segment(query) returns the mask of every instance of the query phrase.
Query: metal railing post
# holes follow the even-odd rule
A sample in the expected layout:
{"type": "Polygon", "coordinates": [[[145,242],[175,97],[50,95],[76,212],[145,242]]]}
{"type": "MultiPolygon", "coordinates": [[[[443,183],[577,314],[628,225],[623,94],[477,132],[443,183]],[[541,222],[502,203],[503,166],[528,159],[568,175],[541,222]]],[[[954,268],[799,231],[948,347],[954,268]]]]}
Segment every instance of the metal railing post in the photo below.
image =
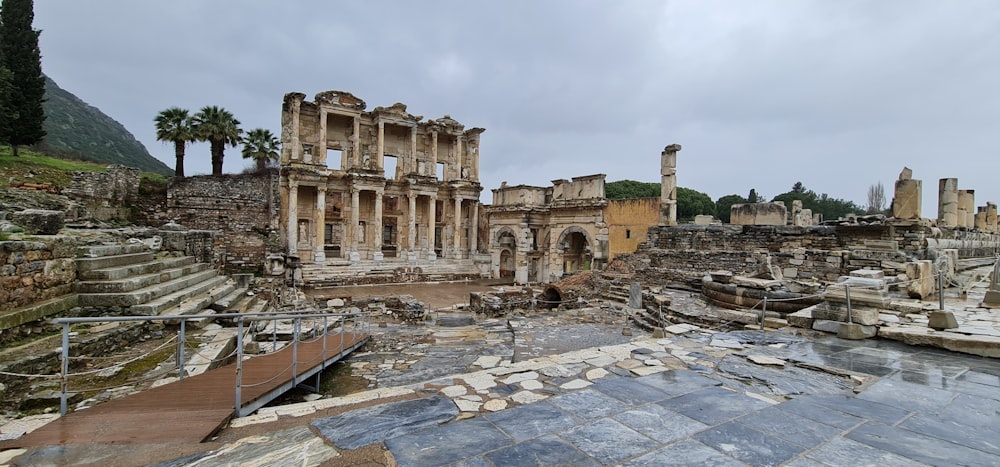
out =
{"type": "Polygon", "coordinates": [[[853,324],[852,309],[851,301],[850,296],[850,286],[847,284],[845,284],[845,294],[847,309],[847,319],[848,324],[853,324]]]}
{"type": "Polygon", "coordinates": [[[763,303],[761,312],[760,325],[760,329],[762,332],[765,328],[765,319],[767,304],[767,299],[766,295],[763,299],[763,303]]]}
{"type": "Polygon", "coordinates": [[[293,386],[297,385],[297,366],[298,336],[300,329],[300,325],[301,319],[296,317],[293,321],[293,341],[292,364],[292,384],[293,386]]]}
{"type": "Polygon", "coordinates": [[[324,369],[327,359],[327,342],[328,324],[328,320],[327,316],[323,316],[323,361],[324,369]]]}
{"type": "Polygon", "coordinates": [[[276,336],[277,322],[276,318],[271,320],[272,332],[272,352],[275,352],[277,347],[276,342],[276,336]]]}
{"type": "Polygon", "coordinates": [[[185,339],[185,326],[186,320],[182,319],[180,321],[180,328],[178,340],[178,376],[179,380],[184,380],[184,365],[185,357],[184,353],[185,339]]]}
{"type": "Polygon", "coordinates": [[[241,405],[242,366],[243,362],[243,318],[239,317],[237,320],[237,327],[238,331],[237,336],[237,349],[236,378],[235,399],[236,416],[238,417],[242,416],[241,405]]]}
{"type": "Polygon", "coordinates": [[[62,356],[61,369],[61,386],[60,409],[60,415],[65,416],[67,412],[68,373],[69,363],[69,323],[64,323],[62,333],[62,347],[61,352],[62,356]]]}
{"type": "Polygon", "coordinates": [[[944,269],[940,269],[938,277],[939,299],[939,310],[944,311],[944,269]]]}

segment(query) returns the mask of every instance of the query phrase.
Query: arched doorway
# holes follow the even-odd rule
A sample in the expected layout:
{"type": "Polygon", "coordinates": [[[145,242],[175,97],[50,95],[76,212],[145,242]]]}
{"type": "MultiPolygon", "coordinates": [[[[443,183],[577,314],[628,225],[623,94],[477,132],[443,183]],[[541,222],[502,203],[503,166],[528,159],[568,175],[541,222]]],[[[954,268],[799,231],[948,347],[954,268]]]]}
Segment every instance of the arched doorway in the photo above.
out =
{"type": "Polygon", "coordinates": [[[570,227],[563,232],[556,247],[562,252],[562,261],[564,274],[570,274],[581,271],[590,269],[593,256],[592,248],[584,230],[578,227],[570,227]]]}
{"type": "Polygon", "coordinates": [[[514,278],[516,270],[516,253],[517,249],[516,240],[512,232],[508,230],[503,230],[498,234],[497,243],[500,249],[499,260],[499,276],[502,278],[514,278]]]}

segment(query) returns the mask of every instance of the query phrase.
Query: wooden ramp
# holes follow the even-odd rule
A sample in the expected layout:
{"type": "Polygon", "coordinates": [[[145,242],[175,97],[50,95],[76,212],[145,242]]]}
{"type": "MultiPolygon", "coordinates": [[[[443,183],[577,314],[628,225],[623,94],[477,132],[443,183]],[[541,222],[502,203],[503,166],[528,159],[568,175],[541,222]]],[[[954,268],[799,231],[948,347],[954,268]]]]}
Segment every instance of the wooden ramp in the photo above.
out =
{"type": "MultiPolygon", "coordinates": [[[[68,414],[18,439],[0,442],[0,449],[72,444],[96,443],[115,444],[146,443],[203,442],[224,426],[235,413],[236,364],[233,363],[195,376],[68,414]]],[[[292,345],[278,352],[254,357],[243,361],[242,371],[241,408],[260,407],[292,387],[292,345]]],[[[322,338],[298,344],[296,376],[299,382],[317,373],[365,343],[367,334],[327,334],[325,359],[322,338]]]]}

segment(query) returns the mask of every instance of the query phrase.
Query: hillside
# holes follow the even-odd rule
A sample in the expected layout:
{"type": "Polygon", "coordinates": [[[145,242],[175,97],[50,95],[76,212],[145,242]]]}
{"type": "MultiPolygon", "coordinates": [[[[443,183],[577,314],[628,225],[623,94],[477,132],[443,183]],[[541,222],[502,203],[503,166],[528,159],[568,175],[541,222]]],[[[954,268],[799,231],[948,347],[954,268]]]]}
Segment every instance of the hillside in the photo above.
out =
{"type": "Polygon", "coordinates": [[[64,157],[108,164],[114,163],[138,168],[144,171],[168,175],[174,171],[164,163],[150,155],[146,148],[122,125],[96,108],[84,102],[71,93],[62,89],[46,75],[46,100],[43,105],[46,116],[44,127],[47,135],[41,146],[47,153],[64,157]]]}

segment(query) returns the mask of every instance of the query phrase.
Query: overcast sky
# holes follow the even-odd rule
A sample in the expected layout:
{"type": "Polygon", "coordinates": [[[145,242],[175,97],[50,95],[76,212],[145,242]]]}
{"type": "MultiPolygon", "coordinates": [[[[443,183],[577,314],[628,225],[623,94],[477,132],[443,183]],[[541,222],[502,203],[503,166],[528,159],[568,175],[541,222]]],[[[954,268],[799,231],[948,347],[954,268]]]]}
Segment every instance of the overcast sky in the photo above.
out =
{"type": "MultiPolygon", "coordinates": [[[[279,135],[282,95],[296,90],[308,96],[330,89],[352,92],[373,107],[403,102],[411,113],[433,119],[449,114],[468,127],[483,127],[481,154],[482,201],[488,204],[500,183],[548,186],[553,179],[605,173],[609,182],[624,179],[659,182],[659,155],[665,145],[678,142],[678,185],[707,193],[714,199],[727,194],[746,195],[752,187],[769,198],[789,190],[796,181],[817,192],[866,204],[868,187],[881,181],[891,202],[893,183],[905,165],[924,183],[923,216],[936,218],[938,178],[956,177],[961,189],[976,189],[976,206],[1000,200],[998,146],[1000,131],[1000,3],[995,0],[745,1],[417,1],[36,0],[35,28],[41,29],[42,70],[64,88],[124,124],[155,156],[173,168],[173,146],[156,141],[152,118],[165,107],[178,106],[194,111],[211,104],[232,111],[245,129],[264,127],[279,135]]],[[[185,163],[188,174],[211,173],[208,144],[191,145],[185,163]]],[[[238,172],[248,165],[235,147],[226,150],[225,172],[238,172]]]]}

